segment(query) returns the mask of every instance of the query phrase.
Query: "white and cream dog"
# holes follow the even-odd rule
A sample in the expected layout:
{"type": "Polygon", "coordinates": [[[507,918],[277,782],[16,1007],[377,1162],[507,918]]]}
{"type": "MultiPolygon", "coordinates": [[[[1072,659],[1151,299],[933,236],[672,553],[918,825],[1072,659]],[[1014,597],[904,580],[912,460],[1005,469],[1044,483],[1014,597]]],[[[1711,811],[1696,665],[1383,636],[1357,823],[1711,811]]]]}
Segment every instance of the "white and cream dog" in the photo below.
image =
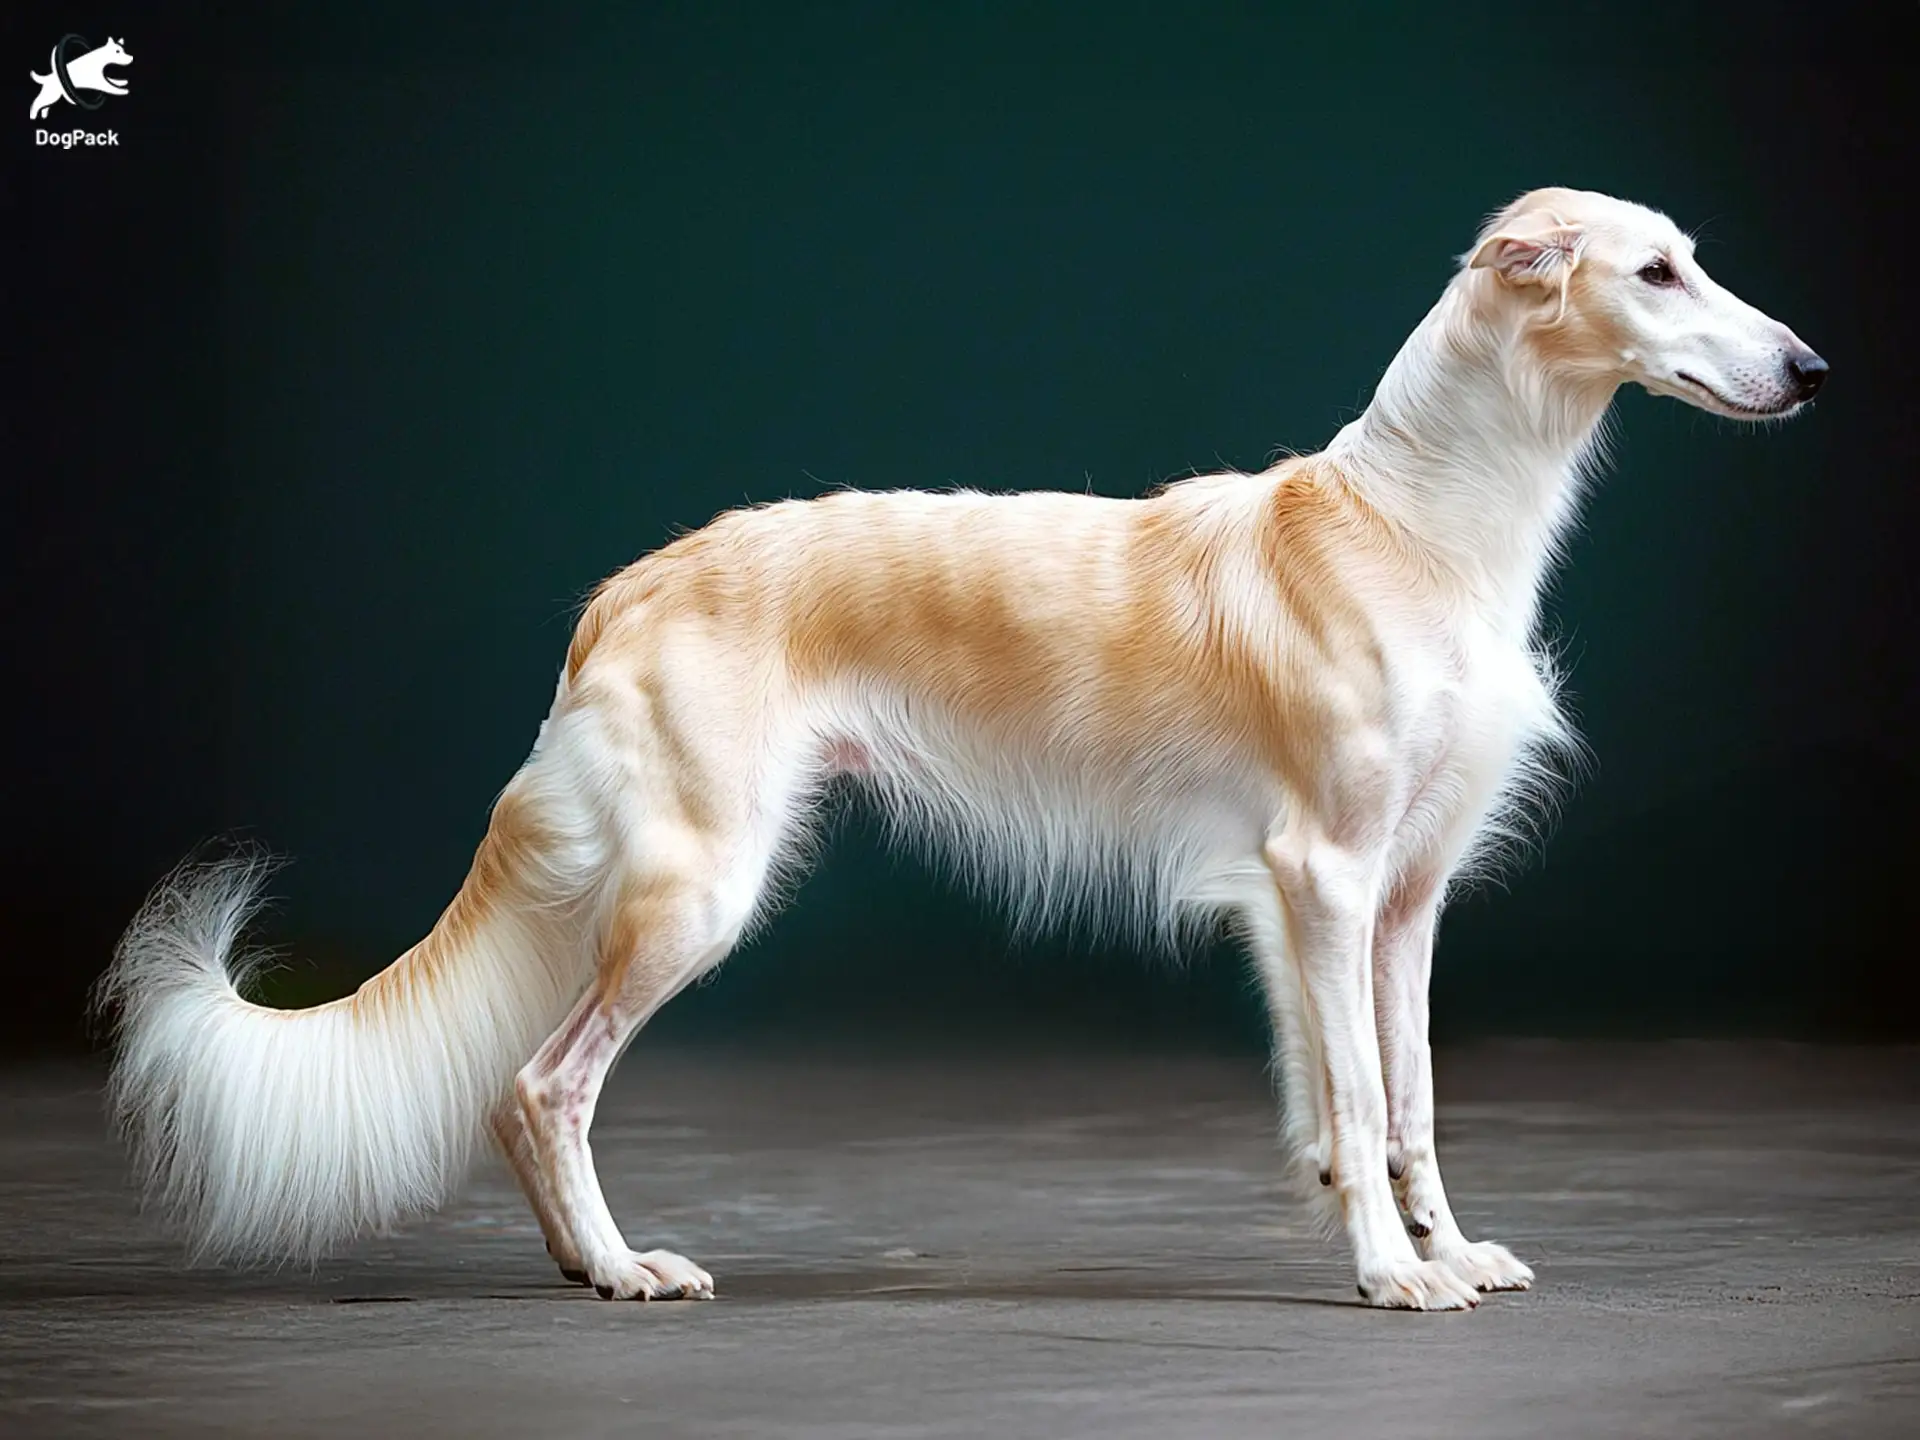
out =
{"type": "Polygon", "coordinates": [[[1435,925],[1450,886],[1507,826],[1568,738],[1536,632],[1541,592],[1616,389],[1628,381],[1738,420],[1788,416],[1818,391],[1827,367],[1793,332],[1717,286],[1664,215],[1598,194],[1551,188],[1526,195],[1495,216],[1382,378],[1370,406],[1321,452],[1254,474],[1203,475],[1131,502],[1067,494],[846,493],[731,512],[616,574],[586,606],[533,752],[500,796],[466,882],[429,935],[351,997],[293,1013],[244,1000],[235,942],[257,899],[259,868],[241,861],[183,871],[162,886],[127,932],[100,992],[119,1019],[111,1098],[150,1196],[217,1259],[302,1258],[445,1201],[486,1129],[511,1161],[561,1269],[610,1298],[708,1297],[711,1277],[678,1254],[630,1249],[603,1199],[588,1140],[598,1092],[621,1051],[655,1010],[723,959],[756,918],[831,778],[850,774],[905,828],[942,840],[959,864],[997,878],[1032,918],[1087,903],[1109,921],[1173,937],[1192,919],[1230,917],[1244,936],[1269,998],[1284,1085],[1286,1145],[1304,1189],[1346,1233],[1365,1300],[1380,1306],[1451,1310],[1533,1277],[1504,1246],[1464,1236],[1450,1210],[1435,1149],[1427,990],[1435,925]]]}

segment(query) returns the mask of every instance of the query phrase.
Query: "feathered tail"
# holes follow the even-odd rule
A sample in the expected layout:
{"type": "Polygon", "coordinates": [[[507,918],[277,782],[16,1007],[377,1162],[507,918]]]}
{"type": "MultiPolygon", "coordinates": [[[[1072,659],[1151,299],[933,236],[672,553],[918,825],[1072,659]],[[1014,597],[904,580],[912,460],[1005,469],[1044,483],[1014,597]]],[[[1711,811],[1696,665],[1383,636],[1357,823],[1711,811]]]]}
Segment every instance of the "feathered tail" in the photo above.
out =
{"type": "Polygon", "coordinates": [[[108,1090],[111,1113],[128,1142],[146,1198],[186,1235],[195,1257],[245,1262],[316,1259],[340,1243],[441,1205],[461,1181],[486,1116],[583,988],[594,957],[589,910],[595,858],[529,821],[530,809],[508,788],[462,889],[427,938],[347,998],[306,1010],[280,1011],[248,1002],[240,990],[260,959],[237,950],[270,867],[253,857],[182,867],[157,888],[128,929],[96,991],[96,1007],[114,1016],[118,1050],[108,1090]]]}

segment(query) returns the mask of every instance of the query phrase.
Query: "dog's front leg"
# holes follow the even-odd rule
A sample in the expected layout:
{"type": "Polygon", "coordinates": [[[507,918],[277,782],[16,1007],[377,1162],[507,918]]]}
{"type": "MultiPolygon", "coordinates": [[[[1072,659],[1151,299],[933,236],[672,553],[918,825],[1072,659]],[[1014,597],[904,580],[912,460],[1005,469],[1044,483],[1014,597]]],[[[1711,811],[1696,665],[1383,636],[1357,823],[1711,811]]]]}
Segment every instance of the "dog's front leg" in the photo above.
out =
{"type": "Polygon", "coordinates": [[[1429,1258],[1445,1264],[1479,1291],[1526,1289],[1532,1282],[1532,1271],[1500,1244],[1468,1242],[1451,1212],[1437,1159],[1432,1066],[1429,1038],[1429,986],[1434,942],[1443,887],[1435,877],[1417,877],[1396,887],[1381,911],[1374,931],[1372,960],[1375,1016],[1387,1102],[1387,1166],[1412,1232],[1429,1258]]]}
{"type": "Polygon", "coordinates": [[[1305,1021],[1316,1028],[1325,1070],[1331,1129],[1330,1180],[1354,1255],[1360,1293],[1370,1304],[1392,1308],[1461,1309],[1477,1304],[1477,1292],[1449,1267],[1418,1255],[1401,1221],[1387,1172],[1387,1106],[1374,1018],[1371,953],[1382,866],[1379,857],[1344,847],[1308,827],[1297,825],[1267,840],[1263,855],[1278,890],[1285,919],[1286,939],[1303,991],[1305,1021]]]}

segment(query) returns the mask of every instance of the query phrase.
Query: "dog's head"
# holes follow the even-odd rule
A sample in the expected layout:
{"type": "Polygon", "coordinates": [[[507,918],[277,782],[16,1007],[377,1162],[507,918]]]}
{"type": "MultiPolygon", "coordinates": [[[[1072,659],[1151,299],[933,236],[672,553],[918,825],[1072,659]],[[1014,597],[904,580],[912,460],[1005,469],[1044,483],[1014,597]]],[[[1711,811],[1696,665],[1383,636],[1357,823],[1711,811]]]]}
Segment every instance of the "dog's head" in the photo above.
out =
{"type": "Polygon", "coordinates": [[[1597,193],[1546,188],[1521,197],[1489,223],[1465,262],[1489,305],[1519,309],[1525,342],[1551,370],[1571,376],[1634,383],[1728,418],[1758,420],[1788,415],[1811,399],[1825,379],[1828,365],[1787,327],[1744,302],[1708,276],[1695,257],[1692,241],[1663,214],[1597,193]]]}
{"type": "Polygon", "coordinates": [[[88,62],[93,63],[100,82],[98,87],[115,94],[126,94],[128,89],[127,83],[123,77],[107,76],[104,71],[109,67],[130,64],[133,58],[118,39],[110,37],[106,44],[89,53],[85,58],[88,62]]]}

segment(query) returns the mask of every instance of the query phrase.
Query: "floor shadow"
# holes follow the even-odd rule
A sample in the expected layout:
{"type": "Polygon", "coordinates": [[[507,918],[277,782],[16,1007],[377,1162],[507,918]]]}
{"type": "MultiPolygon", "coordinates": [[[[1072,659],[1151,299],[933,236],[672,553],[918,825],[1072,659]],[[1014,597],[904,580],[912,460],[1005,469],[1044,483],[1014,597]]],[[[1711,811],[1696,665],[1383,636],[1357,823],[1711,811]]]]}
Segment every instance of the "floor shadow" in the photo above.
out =
{"type": "MultiPolygon", "coordinates": [[[[1198,1303],[1365,1308],[1359,1300],[1247,1287],[1223,1278],[1219,1283],[1137,1269],[1101,1269],[995,1273],[960,1268],[908,1270],[893,1268],[723,1270],[717,1300],[728,1304],[777,1305],[810,1302],[920,1302],[930,1300],[1035,1300],[1101,1303],[1198,1303]]],[[[106,1303],[116,1307],[259,1304],[332,1305],[485,1302],[548,1303],[571,1301],[601,1303],[592,1291],[561,1278],[475,1290],[453,1283],[454,1276],[425,1275],[355,1276],[352,1291],[338,1294],[339,1282],[284,1275],[236,1275],[210,1270],[129,1267],[109,1277],[88,1266],[67,1267],[42,1263],[0,1274],[0,1306],[57,1302],[76,1304],[106,1303]]]]}

